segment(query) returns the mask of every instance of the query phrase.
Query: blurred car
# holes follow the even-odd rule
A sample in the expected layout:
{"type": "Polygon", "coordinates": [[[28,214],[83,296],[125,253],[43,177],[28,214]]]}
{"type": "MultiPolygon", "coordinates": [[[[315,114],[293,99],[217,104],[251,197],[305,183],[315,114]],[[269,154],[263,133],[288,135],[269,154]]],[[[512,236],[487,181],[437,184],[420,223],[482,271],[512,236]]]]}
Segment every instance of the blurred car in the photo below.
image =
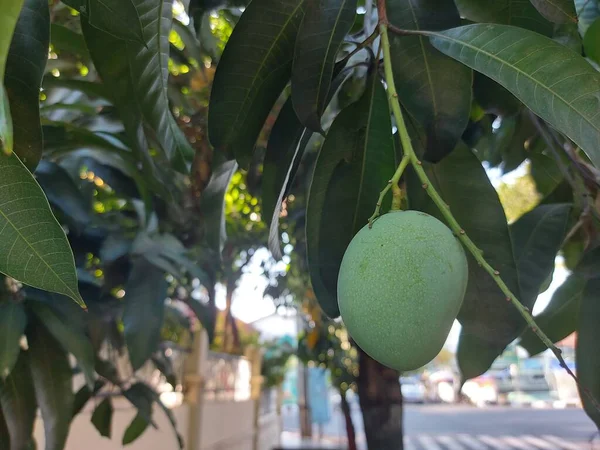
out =
{"type": "Polygon", "coordinates": [[[462,392],[470,402],[479,407],[483,407],[489,404],[494,404],[498,403],[498,386],[496,380],[492,375],[485,374],[465,382],[462,388],[462,392]]]}
{"type": "Polygon", "coordinates": [[[403,397],[404,402],[409,403],[425,403],[425,394],[426,392],[424,384],[416,377],[401,377],[400,380],[401,386],[401,390],[403,397]]]}

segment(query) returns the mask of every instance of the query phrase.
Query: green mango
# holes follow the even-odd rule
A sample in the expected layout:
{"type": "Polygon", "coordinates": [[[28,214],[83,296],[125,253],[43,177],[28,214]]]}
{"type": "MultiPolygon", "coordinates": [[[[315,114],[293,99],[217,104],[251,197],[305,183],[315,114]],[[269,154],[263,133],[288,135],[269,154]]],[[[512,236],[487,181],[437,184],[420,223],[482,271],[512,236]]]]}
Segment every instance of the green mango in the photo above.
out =
{"type": "Polygon", "coordinates": [[[371,229],[366,225],[355,236],[344,254],[338,278],[338,302],[341,316],[351,337],[370,356],[386,366],[402,371],[418,369],[433,359],[443,346],[463,301],[468,279],[467,259],[460,243],[447,226],[434,217],[419,211],[392,211],[375,220],[371,229]]]}

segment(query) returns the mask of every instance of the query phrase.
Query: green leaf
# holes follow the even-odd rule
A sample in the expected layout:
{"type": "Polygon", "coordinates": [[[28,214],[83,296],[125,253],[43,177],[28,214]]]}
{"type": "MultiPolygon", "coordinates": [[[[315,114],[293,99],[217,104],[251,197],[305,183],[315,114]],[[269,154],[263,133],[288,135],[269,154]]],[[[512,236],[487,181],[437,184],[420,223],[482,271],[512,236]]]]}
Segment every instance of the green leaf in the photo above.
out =
{"type": "Polygon", "coordinates": [[[235,157],[242,168],[249,164],[256,140],[271,109],[290,78],[295,40],[303,15],[304,0],[253,0],[245,10],[234,30],[225,48],[216,71],[211,93],[208,121],[208,130],[209,140],[216,150],[223,153],[229,158],[235,157]]]}
{"type": "Polygon", "coordinates": [[[6,61],[13,34],[24,0],[3,0],[2,5],[2,13],[0,17],[0,85],[4,78],[6,61]]]}
{"type": "Polygon", "coordinates": [[[537,190],[543,198],[545,197],[554,191],[563,179],[562,173],[555,160],[551,157],[542,153],[531,153],[529,157],[531,164],[531,175],[535,182],[537,190]]]}
{"type": "MultiPolygon", "coordinates": [[[[465,145],[460,144],[452,153],[438,164],[423,164],[427,174],[445,202],[449,205],[454,217],[485,256],[494,269],[499,271],[503,279],[510,289],[518,295],[518,285],[517,272],[507,220],[497,194],[479,160],[465,145]]],[[[508,302],[491,276],[468,253],[469,279],[466,294],[458,318],[462,325],[457,355],[459,366],[463,377],[470,378],[485,372],[499,353],[519,334],[520,316],[516,309],[508,302]]],[[[407,182],[408,197],[410,208],[423,211],[445,221],[438,209],[429,198],[413,171],[409,171],[407,182]]]]}
{"type": "Polygon", "coordinates": [[[105,382],[101,380],[96,380],[92,391],[87,385],[82,386],[76,394],[75,394],[73,406],[73,417],[80,413],[83,408],[88,401],[100,391],[105,384],[105,382]]]}
{"type": "Polygon", "coordinates": [[[576,53],[550,39],[527,30],[501,25],[482,24],[465,26],[438,33],[428,33],[434,46],[446,54],[483,73],[507,88],[536,114],[570,138],[583,149],[596,167],[600,167],[600,114],[597,114],[600,103],[600,91],[596,88],[600,83],[600,74],[584,59],[576,53]]]}
{"type": "Polygon", "coordinates": [[[104,85],[96,82],[81,80],[61,78],[57,78],[53,76],[49,76],[44,78],[42,85],[43,85],[44,89],[59,88],[63,88],[82,92],[88,96],[94,98],[102,98],[110,101],[111,97],[108,91],[104,85]]]}
{"type": "Polygon", "coordinates": [[[138,415],[149,424],[151,424],[155,429],[157,427],[152,418],[153,410],[152,405],[154,401],[154,391],[142,382],[137,382],[128,389],[123,392],[123,394],[128,400],[133,405],[138,409],[138,415]]]}
{"type": "Polygon", "coordinates": [[[554,23],[562,24],[567,23],[577,23],[577,14],[575,8],[574,0],[530,0],[531,2],[540,13],[543,16],[548,20],[554,23]]]}
{"type": "Polygon", "coordinates": [[[14,142],[12,119],[10,111],[10,107],[8,97],[4,85],[0,83],[0,151],[7,155],[13,152],[14,142]]]}
{"type": "Polygon", "coordinates": [[[519,299],[526,307],[532,308],[536,300],[542,284],[554,269],[556,255],[560,249],[567,231],[567,223],[572,206],[568,204],[543,204],[520,217],[510,228],[514,254],[517,266],[521,297],[519,299]]]}
{"type": "Polygon", "coordinates": [[[0,382],[0,404],[8,430],[10,437],[10,448],[6,450],[22,450],[29,449],[34,444],[33,439],[33,433],[37,412],[37,406],[31,373],[29,369],[29,355],[25,352],[21,352],[11,373],[4,381],[0,382]]]}
{"type": "Polygon", "coordinates": [[[50,39],[54,51],[60,54],[63,52],[76,55],[87,61],[91,58],[90,57],[84,38],[81,34],[76,32],[71,29],[57,23],[52,23],[50,26],[50,39]]]}
{"type": "MultiPolygon", "coordinates": [[[[89,386],[94,386],[95,375],[94,366],[94,354],[91,342],[80,325],[83,324],[82,311],[78,309],[65,308],[59,313],[50,305],[46,304],[42,301],[38,301],[32,298],[33,301],[27,303],[34,313],[60,343],[66,351],[70,352],[75,357],[85,376],[87,382],[89,386]]],[[[58,299],[54,300],[65,302],[65,299],[58,299]]]]}
{"type": "Polygon", "coordinates": [[[231,178],[237,169],[237,163],[234,161],[227,161],[221,153],[215,153],[213,163],[213,169],[210,180],[203,193],[201,200],[201,209],[204,215],[205,221],[205,232],[204,239],[216,257],[220,260],[225,240],[227,239],[225,224],[225,202],[224,197],[230,182],[231,178]]]}
{"type": "Polygon", "coordinates": [[[185,302],[190,308],[194,313],[204,328],[207,332],[210,342],[213,342],[214,337],[215,333],[216,319],[216,315],[217,311],[208,304],[201,303],[201,302],[192,298],[185,302]]]}
{"type": "Polygon", "coordinates": [[[587,30],[585,34],[583,43],[586,56],[594,61],[598,64],[600,64],[600,18],[598,18],[587,30]]]}
{"type": "Polygon", "coordinates": [[[0,378],[5,378],[12,370],[17,360],[20,350],[20,341],[27,323],[27,317],[22,303],[18,303],[6,298],[0,298],[0,378]]]}
{"type": "Polygon", "coordinates": [[[456,0],[456,4],[460,12],[462,17],[474,22],[489,23],[495,23],[509,25],[513,25],[522,28],[528,29],[547,36],[551,35],[553,30],[553,25],[540,14],[530,1],[526,0],[456,0]]]}
{"type": "Polygon", "coordinates": [[[112,96],[120,113],[130,140],[146,166],[146,170],[156,172],[148,152],[148,144],[145,137],[142,122],[150,128],[152,137],[157,140],[167,158],[173,162],[178,170],[187,171],[184,162],[193,158],[194,152],[175,120],[170,111],[167,95],[169,44],[168,40],[172,19],[172,0],[133,0],[139,13],[143,28],[145,45],[141,43],[116,39],[108,34],[90,27],[86,20],[82,18],[82,28],[93,62],[112,96]]]}
{"type": "Polygon", "coordinates": [[[50,20],[48,0],[25,0],[15,30],[6,62],[6,71],[4,77],[4,83],[10,104],[13,126],[15,151],[23,163],[31,170],[35,169],[42,155],[43,145],[43,136],[40,121],[39,96],[42,79],[47,60],[50,35],[50,20]]]}
{"type": "Polygon", "coordinates": [[[122,441],[122,445],[127,445],[131,443],[144,433],[148,426],[149,422],[145,420],[139,412],[134,418],[125,431],[122,441]]]}
{"type": "Polygon", "coordinates": [[[600,290],[600,278],[595,278],[587,283],[582,296],[577,330],[578,336],[576,347],[576,363],[580,397],[585,411],[600,429],[600,413],[582,389],[582,385],[595,399],[600,398],[600,353],[597,348],[600,337],[598,324],[600,320],[600,302],[598,297],[600,290]]]}
{"type": "MultiPolygon", "coordinates": [[[[472,70],[442,54],[432,46],[424,36],[393,36],[391,42],[392,63],[394,70],[394,78],[400,102],[426,133],[426,139],[424,159],[433,162],[438,162],[454,149],[468,123],[471,107],[472,70]]],[[[394,0],[387,2],[388,14],[391,23],[403,29],[412,30],[442,30],[460,25],[460,18],[453,0],[394,0]]]]}
{"type": "Polygon", "coordinates": [[[481,107],[486,113],[490,113],[501,116],[512,116],[519,112],[522,103],[517,99],[508,91],[503,87],[489,78],[479,73],[474,73],[473,91],[475,99],[481,107]]]}
{"type": "Polygon", "coordinates": [[[78,291],[76,273],[73,256],[64,232],[53,215],[45,195],[33,177],[14,154],[7,156],[0,154],[0,254],[7,256],[0,259],[0,272],[31,286],[66,295],[84,307],[85,305],[78,291]]]}
{"type": "Polygon", "coordinates": [[[321,117],[326,106],[337,54],[343,41],[353,24],[356,13],[357,0],[319,0],[307,2],[303,20],[299,29],[294,51],[291,80],[291,95],[294,109],[301,123],[313,131],[323,133],[321,122],[321,117]]]}
{"type": "Polygon", "coordinates": [[[106,397],[95,409],[92,415],[91,420],[92,423],[99,432],[101,436],[111,438],[111,428],[113,413],[113,409],[112,402],[110,397],[106,397]]]}
{"type": "Polygon", "coordinates": [[[134,262],[125,287],[124,307],[123,316],[125,339],[133,369],[137,370],[147,361],[158,346],[160,338],[160,333],[164,316],[164,304],[167,294],[168,285],[163,271],[143,258],[137,258],[134,262]]]}
{"type": "Polygon", "coordinates": [[[135,41],[143,45],[145,36],[142,27],[141,16],[143,13],[136,0],[63,0],[63,3],[80,12],[82,16],[86,18],[92,26],[118,39],[135,41]]]}
{"type": "Polygon", "coordinates": [[[35,173],[36,178],[44,190],[51,204],[55,207],[61,210],[66,217],[69,224],[80,232],[92,221],[91,210],[91,204],[84,196],[67,171],[57,164],[53,162],[44,160],[40,162],[35,173]]]}
{"type": "Polygon", "coordinates": [[[38,320],[28,334],[29,354],[29,364],[32,376],[35,394],[41,413],[44,425],[46,450],[63,450],[66,443],[71,421],[74,401],[74,395],[72,385],[72,370],[70,366],[68,355],[60,344],[40,322],[38,320]]]}
{"type": "Polygon", "coordinates": [[[321,307],[332,319],[340,314],[337,304],[337,278],[343,255],[353,236],[365,225],[372,214],[379,194],[394,173],[396,160],[386,93],[375,72],[367,81],[367,88],[360,100],[346,108],[337,116],[330,129],[318,155],[308,198],[306,232],[308,262],[313,289],[321,307]],[[340,227],[331,224],[345,224],[340,227]]]}
{"type": "MultiPolygon", "coordinates": [[[[565,338],[576,330],[581,299],[586,285],[586,280],[576,274],[572,274],[565,281],[554,293],[548,306],[538,315],[534,317],[539,329],[547,335],[552,342],[557,342],[565,338]]],[[[526,349],[531,357],[546,350],[546,346],[529,327],[520,337],[519,345],[526,349]]]]}

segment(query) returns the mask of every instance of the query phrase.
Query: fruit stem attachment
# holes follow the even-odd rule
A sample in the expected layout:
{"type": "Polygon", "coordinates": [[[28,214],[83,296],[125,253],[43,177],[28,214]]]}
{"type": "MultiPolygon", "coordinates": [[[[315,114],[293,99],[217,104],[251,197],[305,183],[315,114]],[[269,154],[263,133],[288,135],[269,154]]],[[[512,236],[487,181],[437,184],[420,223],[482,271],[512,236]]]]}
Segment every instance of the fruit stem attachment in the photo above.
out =
{"type": "Polygon", "coordinates": [[[391,210],[396,210],[400,209],[402,198],[402,192],[398,184],[403,172],[410,162],[410,155],[404,155],[392,178],[389,180],[385,187],[380,193],[374,214],[368,219],[369,227],[371,227],[374,220],[380,215],[380,211],[384,197],[390,189],[392,189],[393,197],[391,210]]]}
{"type": "MultiPolygon", "coordinates": [[[[560,364],[576,382],[584,393],[589,397],[596,409],[600,412],[600,406],[589,390],[581,385],[575,375],[567,365],[562,356],[561,351],[545,334],[536,323],[529,311],[510,290],[500,276],[499,272],[492,267],[485,259],[481,251],[468,236],[453,216],[450,210],[429,179],[421,163],[415,154],[400,107],[394,81],[389,42],[387,16],[380,15],[379,27],[384,56],[384,67],[385,81],[387,85],[389,103],[396,122],[404,157],[396,173],[402,173],[406,166],[406,158],[410,159],[411,164],[424,188],[447,222],[450,228],[479,264],[486,270],[502,291],[517,309],[530,328],[544,344],[548,348],[553,352],[560,364]]],[[[378,11],[385,11],[385,0],[378,0],[378,11]]],[[[381,203],[382,198],[389,189],[390,181],[380,196],[378,207],[381,203]]]]}

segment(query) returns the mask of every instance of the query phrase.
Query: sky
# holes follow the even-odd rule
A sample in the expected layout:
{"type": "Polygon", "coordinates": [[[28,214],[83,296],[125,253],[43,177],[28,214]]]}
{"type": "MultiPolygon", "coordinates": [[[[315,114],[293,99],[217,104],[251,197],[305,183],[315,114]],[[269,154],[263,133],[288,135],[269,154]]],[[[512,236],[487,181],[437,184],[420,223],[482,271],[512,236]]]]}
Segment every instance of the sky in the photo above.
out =
{"type": "MultiPolygon", "coordinates": [[[[232,310],[234,316],[245,322],[253,322],[257,320],[274,314],[276,310],[271,299],[263,297],[263,293],[268,281],[261,275],[260,260],[268,257],[269,252],[265,249],[260,249],[255,256],[253,263],[249,265],[248,271],[242,278],[234,295],[232,310]]],[[[554,292],[565,280],[569,272],[564,266],[562,257],[558,256],[552,282],[547,290],[539,295],[533,310],[534,315],[539,314],[548,304],[554,292]]],[[[502,182],[509,184],[519,177],[525,174],[526,169],[524,165],[505,175],[501,175],[500,170],[487,168],[487,172],[492,184],[496,187],[502,182]]],[[[460,324],[456,320],[446,342],[446,346],[450,351],[455,351],[460,331],[460,324]]],[[[216,291],[216,305],[221,309],[225,309],[225,290],[220,284],[216,291]]],[[[285,334],[285,322],[272,321],[273,326],[282,327],[281,332],[285,334]]]]}

